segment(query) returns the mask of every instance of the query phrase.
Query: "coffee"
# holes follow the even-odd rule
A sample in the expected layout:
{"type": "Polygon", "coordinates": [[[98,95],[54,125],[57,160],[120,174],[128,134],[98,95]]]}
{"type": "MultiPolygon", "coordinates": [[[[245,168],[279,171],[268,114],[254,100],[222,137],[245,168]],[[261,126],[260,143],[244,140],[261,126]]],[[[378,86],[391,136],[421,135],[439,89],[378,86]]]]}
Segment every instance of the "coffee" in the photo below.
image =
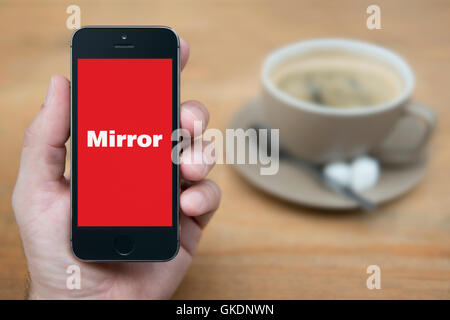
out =
{"type": "Polygon", "coordinates": [[[393,100],[401,94],[404,89],[404,85],[400,77],[392,66],[374,58],[343,51],[317,51],[292,58],[285,61],[272,71],[271,77],[276,86],[284,92],[297,99],[324,106],[344,108],[376,106],[393,100]]]}

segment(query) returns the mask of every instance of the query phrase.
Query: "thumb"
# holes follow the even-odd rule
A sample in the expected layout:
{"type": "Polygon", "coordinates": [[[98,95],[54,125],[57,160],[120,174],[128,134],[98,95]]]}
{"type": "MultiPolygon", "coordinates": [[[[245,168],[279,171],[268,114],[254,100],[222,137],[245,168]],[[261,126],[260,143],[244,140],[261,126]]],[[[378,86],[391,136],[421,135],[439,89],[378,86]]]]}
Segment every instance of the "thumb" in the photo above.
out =
{"type": "Polygon", "coordinates": [[[51,77],[47,95],[44,103],[38,114],[26,131],[24,137],[19,176],[25,179],[29,182],[43,182],[60,180],[63,176],[65,168],[66,149],[65,144],[69,136],[70,128],[70,95],[69,82],[64,76],[56,75],[51,77]]]}

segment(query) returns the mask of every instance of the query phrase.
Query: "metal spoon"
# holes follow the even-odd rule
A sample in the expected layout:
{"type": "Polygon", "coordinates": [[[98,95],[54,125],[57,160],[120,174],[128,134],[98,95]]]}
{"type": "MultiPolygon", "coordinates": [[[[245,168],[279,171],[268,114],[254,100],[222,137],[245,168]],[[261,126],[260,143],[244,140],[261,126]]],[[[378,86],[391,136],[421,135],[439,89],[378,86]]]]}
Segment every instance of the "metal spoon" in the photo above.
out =
{"type": "MultiPolygon", "coordinates": [[[[323,173],[323,166],[295,156],[280,145],[279,148],[279,156],[280,160],[288,161],[304,169],[317,180],[335,192],[355,202],[361,208],[366,211],[374,211],[377,207],[375,203],[365,198],[359,193],[331,178],[327,176],[323,173]]],[[[270,148],[271,144],[270,140],[271,136],[269,133],[270,128],[259,125],[255,125],[251,127],[256,130],[265,129],[267,130],[267,153],[270,157],[271,152],[270,148]]],[[[259,131],[258,134],[258,148],[260,147],[259,138],[259,131]]]]}

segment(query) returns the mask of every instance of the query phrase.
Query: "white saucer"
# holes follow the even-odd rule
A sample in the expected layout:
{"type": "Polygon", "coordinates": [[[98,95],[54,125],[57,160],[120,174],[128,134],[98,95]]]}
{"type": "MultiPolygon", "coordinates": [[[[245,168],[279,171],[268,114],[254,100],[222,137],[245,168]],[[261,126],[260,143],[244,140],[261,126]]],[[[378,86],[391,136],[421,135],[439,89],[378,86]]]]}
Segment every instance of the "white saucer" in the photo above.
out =
{"type": "MultiPolygon", "coordinates": [[[[317,208],[341,210],[358,208],[355,203],[339,195],[328,189],[319,182],[313,178],[310,174],[286,161],[280,160],[278,173],[274,175],[260,175],[260,164],[235,164],[234,166],[239,173],[253,185],[273,195],[291,202],[317,208]]],[[[376,186],[361,193],[376,204],[380,204],[394,199],[404,194],[412,188],[421,180],[424,175],[426,167],[426,156],[421,160],[407,166],[382,168],[379,180],[376,186]]],[[[233,118],[228,128],[241,128],[245,130],[257,124],[265,124],[257,99],[251,101],[240,110],[233,118]]]]}

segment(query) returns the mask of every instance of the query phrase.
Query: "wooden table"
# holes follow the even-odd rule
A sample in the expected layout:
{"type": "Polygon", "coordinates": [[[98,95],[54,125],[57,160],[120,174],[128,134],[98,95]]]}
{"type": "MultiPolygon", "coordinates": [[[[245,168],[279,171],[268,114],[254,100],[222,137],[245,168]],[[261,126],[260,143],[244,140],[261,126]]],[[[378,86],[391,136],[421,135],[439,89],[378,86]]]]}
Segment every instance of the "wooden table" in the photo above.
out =
{"type": "MultiPolygon", "coordinates": [[[[211,127],[225,129],[230,118],[246,101],[258,94],[260,65],[265,55],[279,46],[307,38],[338,36],[364,39],[392,48],[408,59],[417,74],[417,87],[413,97],[432,106],[439,116],[439,125],[431,146],[432,155],[425,179],[411,192],[397,201],[384,206],[375,215],[366,215],[359,212],[322,212],[286,203],[253,188],[227,166],[217,166],[211,176],[223,188],[223,200],[220,209],[203,236],[198,255],[174,298],[207,298],[344,299],[349,298],[394,299],[429,298],[450,299],[450,106],[450,36],[450,3],[446,1],[257,1],[227,0],[211,1],[78,1],[82,14],[82,25],[109,24],[159,24],[173,26],[191,45],[191,59],[182,76],[182,99],[201,99],[211,112],[211,127]],[[366,29],[366,7],[374,3],[381,5],[382,30],[366,29]],[[372,264],[380,265],[382,271],[381,290],[367,290],[366,285],[366,267],[372,264]]],[[[2,0],[0,4],[0,147],[0,298],[21,299],[24,295],[26,265],[10,202],[11,193],[15,181],[23,131],[36,113],[44,97],[50,75],[54,73],[69,75],[69,41],[71,32],[65,28],[66,7],[75,2],[54,0],[38,1],[2,0]]]]}

